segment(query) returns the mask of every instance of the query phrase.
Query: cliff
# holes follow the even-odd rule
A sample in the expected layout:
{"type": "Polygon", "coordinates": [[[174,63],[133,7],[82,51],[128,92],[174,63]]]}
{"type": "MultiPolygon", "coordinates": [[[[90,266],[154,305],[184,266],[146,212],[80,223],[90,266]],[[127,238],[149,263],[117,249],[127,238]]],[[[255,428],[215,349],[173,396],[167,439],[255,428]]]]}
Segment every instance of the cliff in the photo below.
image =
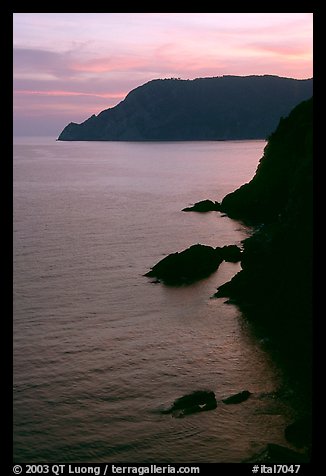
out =
{"type": "Polygon", "coordinates": [[[312,96],[312,80],[298,80],[268,75],[264,76],[227,76],[207,78],[199,78],[194,80],[162,79],[153,80],[131,91],[124,100],[114,107],[92,116],[81,124],[71,123],[64,128],[58,139],[62,141],[137,141],[196,140],[265,139],[276,127],[281,116],[287,115],[294,106],[312,96]]]}
{"type": "Polygon", "coordinates": [[[237,304],[259,335],[268,338],[271,347],[289,372],[293,381],[299,385],[300,391],[310,400],[312,352],[312,266],[313,220],[313,152],[312,115],[313,103],[312,98],[298,105],[286,118],[281,120],[276,130],[270,137],[254,177],[251,181],[225,197],[221,204],[221,209],[230,216],[254,224],[256,228],[252,236],[244,241],[241,264],[242,270],[229,282],[220,286],[215,297],[227,297],[237,304]]]}

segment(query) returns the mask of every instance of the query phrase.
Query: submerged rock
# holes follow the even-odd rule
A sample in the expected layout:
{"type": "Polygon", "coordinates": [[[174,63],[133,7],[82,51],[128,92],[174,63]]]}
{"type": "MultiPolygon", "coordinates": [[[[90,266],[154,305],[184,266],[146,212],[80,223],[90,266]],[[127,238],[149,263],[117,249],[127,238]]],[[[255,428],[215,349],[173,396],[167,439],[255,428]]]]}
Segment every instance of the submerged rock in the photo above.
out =
{"type": "Polygon", "coordinates": [[[150,277],[154,277],[166,284],[175,285],[190,284],[200,279],[206,278],[215,271],[217,270],[223,259],[219,248],[215,249],[209,246],[197,244],[181,252],[177,252],[169,255],[156,264],[145,276],[150,277]]]}
{"type": "Polygon", "coordinates": [[[207,200],[203,200],[194,204],[193,206],[185,208],[181,211],[189,212],[192,211],[196,212],[205,213],[211,211],[220,211],[220,205],[221,204],[216,201],[207,200]]]}
{"type": "Polygon", "coordinates": [[[249,398],[251,394],[252,393],[246,390],[231,396],[221,401],[225,404],[236,404],[241,403],[249,398]]]}
{"type": "Polygon", "coordinates": [[[168,410],[164,410],[162,413],[168,414],[172,414],[174,417],[178,418],[195,413],[211,410],[215,409],[217,406],[217,402],[213,391],[196,391],[192,393],[179,398],[178,398],[168,410]]]}
{"type": "Polygon", "coordinates": [[[194,282],[207,277],[218,269],[223,260],[231,262],[239,261],[241,257],[241,249],[234,245],[214,248],[206,245],[196,244],[181,252],[177,252],[169,255],[157,263],[145,276],[149,277],[153,277],[162,282],[168,285],[177,285],[190,284],[194,282]]]}

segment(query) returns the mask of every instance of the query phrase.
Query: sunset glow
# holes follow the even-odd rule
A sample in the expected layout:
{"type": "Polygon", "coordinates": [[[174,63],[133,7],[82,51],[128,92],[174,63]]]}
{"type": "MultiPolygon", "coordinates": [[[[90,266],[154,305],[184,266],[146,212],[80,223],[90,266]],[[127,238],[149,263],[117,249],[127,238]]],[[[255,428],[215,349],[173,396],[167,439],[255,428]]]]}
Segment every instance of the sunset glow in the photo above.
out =
{"type": "Polygon", "coordinates": [[[93,115],[120,102],[129,91],[152,79],[174,77],[189,79],[208,76],[267,74],[303,79],[313,77],[312,41],[313,13],[81,13],[14,13],[13,17],[14,71],[14,132],[21,135],[58,134],[69,121],[80,122],[93,115]]]}

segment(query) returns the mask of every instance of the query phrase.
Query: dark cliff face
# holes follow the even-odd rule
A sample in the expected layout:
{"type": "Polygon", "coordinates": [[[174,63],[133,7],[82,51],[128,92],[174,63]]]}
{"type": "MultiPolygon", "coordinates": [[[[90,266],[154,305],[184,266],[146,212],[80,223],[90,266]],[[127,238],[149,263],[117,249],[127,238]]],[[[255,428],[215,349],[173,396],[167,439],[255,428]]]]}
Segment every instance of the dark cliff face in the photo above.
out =
{"type": "Polygon", "coordinates": [[[212,78],[201,78],[193,80],[179,80],[175,79],[153,80],[131,91],[121,103],[114,107],[103,111],[98,116],[94,115],[81,124],[70,123],[61,133],[58,140],[103,140],[114,141],[201,140],[260,139],[265,139],[276,127],[281,116],[287,115],[294,106],[312,95],[312,80],[298,80],[273,76],[250,76],[244,77],[224,76],[212,78]]]}
{"type": "MultiPolygon", "coordinates": [[[[312,157],[312,99],[297,106],[286,119],[281,119],[277,128],[270,136],[255,175],[251,181],[224,197],[220,207],[231,217],[258,223],[274,221],[281,212],[285,212],[291,201],[299,199],[299,186],[304,176],[307,181],[308,168],[311,173],[312,157]]],[[[305,193],[305,189],[300,192],[305,193]]]]}
{"type": "Polygon", "coordinates": [[[309,379],[311,374],[312,342],[312,292],[313,190],[312,98],[297,106],[286,119],[282,120],[275,132],[271,135],[253,180],[223,199],[221,207],[230,216],[256,223],[257,228],[251,237],[245,240],[241,263],[242,269],[230,282],[220,286],[216,297],[229,296],[240,308],[261,333],[269,336],[278,350],[297,379],[305,382],[305,391],[309,393],[309,379]]]}

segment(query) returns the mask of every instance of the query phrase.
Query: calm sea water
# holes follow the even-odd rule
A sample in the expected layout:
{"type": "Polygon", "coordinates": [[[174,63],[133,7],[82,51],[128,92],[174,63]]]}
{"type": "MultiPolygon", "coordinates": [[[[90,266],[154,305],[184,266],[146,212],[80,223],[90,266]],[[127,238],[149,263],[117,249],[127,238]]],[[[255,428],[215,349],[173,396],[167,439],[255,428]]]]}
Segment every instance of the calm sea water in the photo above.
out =
{"type": "Polygon", "coordinates": [[[16,462],[136,462],[148,463],[239,462],[261,450],[268,443],[284,444],[283,429],[291,418],[291,408],[261,395],[276,390],[281,384],[279,372],[250,331],[238,310],[220,299],[210,299],[216,288],[239,270],[239,264],[222,264],[217,272],[207,279],[187,287],[173,288],[153,283],[143,275],[158,261],[171,252],[180,251],[196,243],[218,246],[237,244],[248,235],[248,228],[216,212],[201,214],[180,212],[183,207],[207,198],[218,200],[253,176],[265,145],[263,141],[149,143],[79,142],[57,142],[51,138],[19,138],[14,145],[14,458],[16,462]],[[254,393],[250,400],[238,405],[219,404],[216,410],[177,419],[159,412],[177,398],[198,389],[213,389],[218,400],[245,389],[254,393]]]}

